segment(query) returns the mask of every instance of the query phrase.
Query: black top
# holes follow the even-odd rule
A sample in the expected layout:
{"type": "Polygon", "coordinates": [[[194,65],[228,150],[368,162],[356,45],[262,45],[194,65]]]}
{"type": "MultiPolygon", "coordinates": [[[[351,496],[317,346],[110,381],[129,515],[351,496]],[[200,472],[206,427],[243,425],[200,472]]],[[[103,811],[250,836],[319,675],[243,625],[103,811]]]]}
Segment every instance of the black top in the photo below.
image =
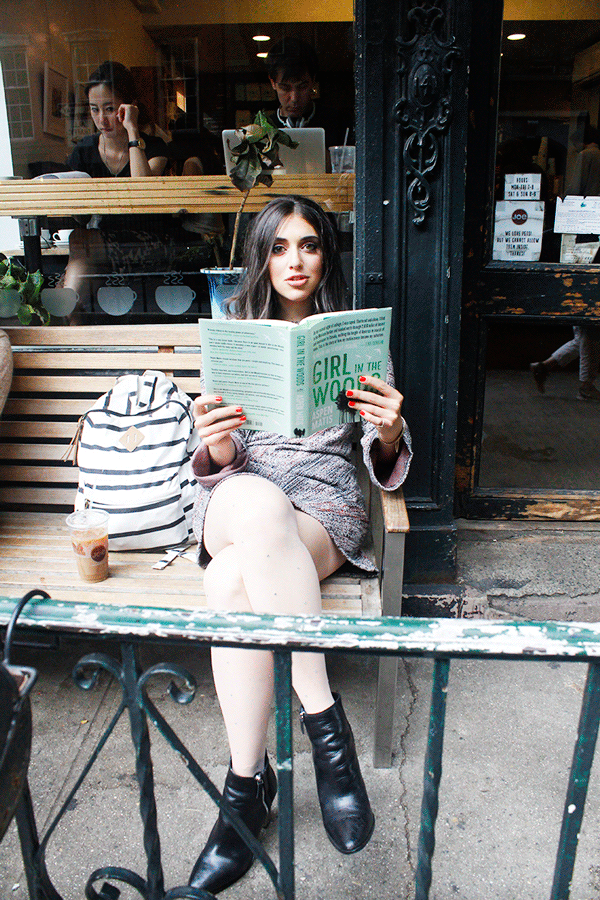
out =
{"type": "MultiPolygon", "coordinates": [[[[109,170],[102,159],[99,152],[99,133],[84,137],[75,147],[67,159],[67,163],[71,170],[87,172],[92,178],[100,178],[113,177],[114,173],[109,170]]],[[[152,136],[141,135],[146,145],[144,151],[148,160],[158,156],[168,157],[167,144],[160,138],[152,136]]],[[[126,165],[117,173],[118,177],[131,177],[129,158],[126,165]]]]}

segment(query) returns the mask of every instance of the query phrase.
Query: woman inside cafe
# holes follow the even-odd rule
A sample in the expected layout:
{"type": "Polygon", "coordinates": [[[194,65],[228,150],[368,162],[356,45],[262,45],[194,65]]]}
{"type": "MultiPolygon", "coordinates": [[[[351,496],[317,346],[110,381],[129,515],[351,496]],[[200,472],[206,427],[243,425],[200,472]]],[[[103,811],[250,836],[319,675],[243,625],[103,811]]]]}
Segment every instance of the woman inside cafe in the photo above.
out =
{"type": "MultiPolygon", "coordinates": [[[[74,148],[67,160],[70,169],[86,173],[94,178],[125,177],[149,177],[162,175],[166,167],[168,153],[166,143],[159,137],[143,134],[140,128],[140,111],[136,101],[136,89],[132,73],[121,63],[108,61],[101,64],[91,75],[85,89],[90,115],[96,129],[95,133],[84,137],[74,148]]],[[[154,266],[173,242],[171,220],[167,217],[153,217],[153,225],[157,229],[149,232],[145,226],[147,217],[131,215],[93,216],[86,227],[80,226],[71,233],[69,244],[69,261],[63,277],[63,285],[81,294],[85,275],[101,271],[129,272],[141,269],[149,262],[154,266]]]]}

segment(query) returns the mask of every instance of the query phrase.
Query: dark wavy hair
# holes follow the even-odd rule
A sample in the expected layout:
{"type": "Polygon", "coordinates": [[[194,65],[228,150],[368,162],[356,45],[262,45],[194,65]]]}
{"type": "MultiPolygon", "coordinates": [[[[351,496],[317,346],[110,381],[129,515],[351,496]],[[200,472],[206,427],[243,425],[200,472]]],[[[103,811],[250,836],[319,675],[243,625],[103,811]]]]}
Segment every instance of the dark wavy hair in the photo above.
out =
{"type": "Polygon", "coordinates": [[[307,221],[314,229],[320,239],[323,261],[323,275],[313,297],[313,314],[342,310],[348,307],[348,293],[342,270],[335,229],[327,215],[319,205],[310,199],[299,195],[288,195],[273,199],[256,215],[248,229],[244,245],[243,264],[246,270],[239,289],[229,303],[235,307],[235,317],[243,319],[278,318],[280,313],[276,295],[272,288],[269,273],[269,265],[272,249],[283,221],[291,215],[297,214],[307,221]]]}
{"type": "Polygon", "coordinates": [[[85,94],[89,100],[89,92],[94,86],[105,85],[126,104],[133,103],[136,99],[136,88],[134,79],[129,69],[121,63],[110,61],[105,61],[91,74],[84,88],[85,94]]]}

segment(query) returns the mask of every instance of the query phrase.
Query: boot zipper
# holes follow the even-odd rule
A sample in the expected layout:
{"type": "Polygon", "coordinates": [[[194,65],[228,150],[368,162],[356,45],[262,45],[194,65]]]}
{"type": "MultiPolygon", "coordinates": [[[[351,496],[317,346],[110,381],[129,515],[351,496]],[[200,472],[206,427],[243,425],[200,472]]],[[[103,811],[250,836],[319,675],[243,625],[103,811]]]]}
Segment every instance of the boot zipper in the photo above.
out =
{"type": "Polygon", "coordinates": [[[305,735],[305,712],[303,708],[301,708],[299,714],[300,723],[301,729],[301,733],[305,735]]]}
{"type": "Polygon", "coordinates": [[[270,811],[266,798],[266,782],[263,771],[255,775],[254,777],[256,784],[256,798],[261,801],[265,811],[265,814],[268,818],[270,811]],[[262,787],[262,793],[260,792],[262,787]]]}

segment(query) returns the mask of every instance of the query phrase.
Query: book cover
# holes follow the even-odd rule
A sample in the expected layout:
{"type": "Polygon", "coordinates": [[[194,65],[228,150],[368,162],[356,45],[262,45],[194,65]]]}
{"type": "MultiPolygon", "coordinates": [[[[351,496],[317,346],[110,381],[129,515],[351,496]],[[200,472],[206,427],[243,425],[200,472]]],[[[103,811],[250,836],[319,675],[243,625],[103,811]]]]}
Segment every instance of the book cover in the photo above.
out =
{"type": "Polygon", "coordinates": [[[277,320],[199,320],[202,360],[207,393],[217,393],[223,397],[223,405],[241,405],[247,418],[244,428],[273,432],[288,436],[307,436],[328,427],[354,421],[356,415],[345,403],[345,390],[359,388],[358,379],[361,374],[371,374],[386,379],[392,308],[354,310],[310,316],[298,324],[277,320]]]}

